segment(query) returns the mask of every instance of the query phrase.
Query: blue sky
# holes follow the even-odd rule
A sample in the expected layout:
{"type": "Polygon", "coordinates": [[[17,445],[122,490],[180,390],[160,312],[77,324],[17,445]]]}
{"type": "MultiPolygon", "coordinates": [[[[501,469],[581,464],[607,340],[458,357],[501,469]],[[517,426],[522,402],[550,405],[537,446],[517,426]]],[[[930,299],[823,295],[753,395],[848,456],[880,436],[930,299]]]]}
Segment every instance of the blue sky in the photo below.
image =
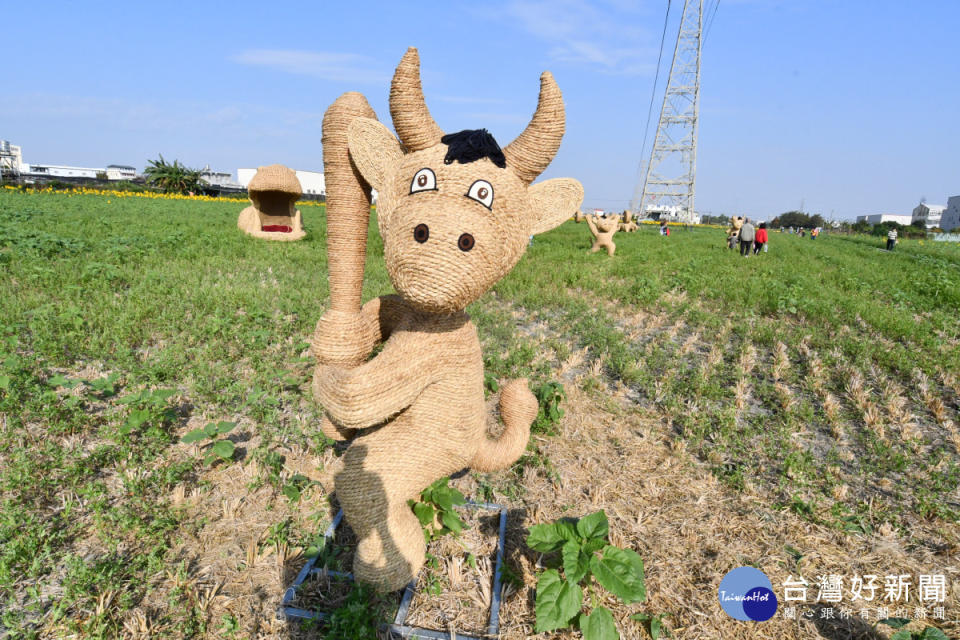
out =
{"type": "MultiPolygon", "coordinates": [[[[633,196],[667,0],[551,1],[508,0],[500,2],[287,2],[45,3],[2,3],[6,57],[0,108],[0,138],[22,145],[26,162],[95,166],[113,163],[142,167],[159,153],[190,165],[229,170],[278,162],[300,169],[321,170],[320,122],[325,109],[342,91],[364,92],[381,120],[390,121],[387,100],[392,70],[409,45],[420,49],[427,103],[445,131],[486,127],[504,146],[522,131],[535,107],[540,71],[553,71],[567,104],[567,133],[558,156],[543,177],[575,176],[585,185],[585,206],[621,210],[633,196]]],[[[697,209],[714,213],[741,212],[762,218],[799,207],[841,220],[876,212],[908,213],[922,197],[937,205],[960,193],[960,51],[957,44],[960,4],[954,0],[895,1],[891,0],[721,0],[703,52],[697,179],[697,209]]],[[[664,63],[670,62],[682,0],[673,0],[664,63]]],[[[655,122],[662,94],[655,99],[655,122]]]]}

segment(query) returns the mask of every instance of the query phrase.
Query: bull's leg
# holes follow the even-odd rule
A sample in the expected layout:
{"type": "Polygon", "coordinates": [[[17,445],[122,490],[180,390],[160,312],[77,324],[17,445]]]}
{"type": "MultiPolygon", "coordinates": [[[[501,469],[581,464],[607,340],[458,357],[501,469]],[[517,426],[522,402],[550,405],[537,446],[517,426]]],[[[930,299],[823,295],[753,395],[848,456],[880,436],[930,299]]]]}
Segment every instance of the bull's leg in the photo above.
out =
{"type": "Polygon", "coordinates": [[[336,491],[346,519],[357,535],[358,545],[354,562],[354,573],[356,578],[385,590],[398,590],[417,575],[424,562],[425,546],[423,530],[406,501],[418,498],[420,491],[438,478],[452,471],[437,458],[434,464],[423,464],[425,437],[406,439],[402,431],[416,426],[394,423],[368,435],[359,437],[345,453],[343,470],[336,477],[336,491]]]}

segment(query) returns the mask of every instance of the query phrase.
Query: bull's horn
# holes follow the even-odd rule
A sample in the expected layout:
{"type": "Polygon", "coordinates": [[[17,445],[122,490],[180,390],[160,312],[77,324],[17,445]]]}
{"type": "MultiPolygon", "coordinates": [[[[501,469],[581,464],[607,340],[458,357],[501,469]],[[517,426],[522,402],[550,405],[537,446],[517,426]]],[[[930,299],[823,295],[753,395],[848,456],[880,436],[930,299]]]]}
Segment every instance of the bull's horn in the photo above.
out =
{"type": "Polygon", "coordinates": [[[424,99],[420,76],[420,64],[417,49],[410,47],[397,67],[392,82],[389,101],[392,120],[400,141],[408,152],[418,151],[438,144],[444,133],[431,116],[424,99]]]}
{"type": "Polygon", "coordinates": [[[541,76],[541,84],[537,109],[526,129],[512,142],[504,150],[508,166],[528,185],[541,174],[553,159],[558,149],[565,130],[565,113],[561,93],[551,73],[546,70],[541,76]]]}

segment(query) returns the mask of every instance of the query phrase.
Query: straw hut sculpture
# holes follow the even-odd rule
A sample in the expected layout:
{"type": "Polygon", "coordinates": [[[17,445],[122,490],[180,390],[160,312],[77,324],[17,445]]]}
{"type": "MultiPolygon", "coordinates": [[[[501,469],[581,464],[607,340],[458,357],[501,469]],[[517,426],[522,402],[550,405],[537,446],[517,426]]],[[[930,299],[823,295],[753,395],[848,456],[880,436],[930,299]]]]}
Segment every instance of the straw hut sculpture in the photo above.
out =
{"type": "Polygon", "coordinates": [[[305,235],[302,223],[301,212],[295,208],[295,204],[302,194],[302,188],[295,172],[287,167],[279,164],[260,167],[248,185],[248,191],[251,204],[241,212],[238,221],[238,228],[252,236],[268,240],[291,241],[302,239],[305,235]]]}
{"type": "Polygon", "coordinates": [[[343,456],[343,469],[335,478],[335,490],[346,519],[359,539],[353,569],[356,579],[390,590],[401,588],[417,575],[424,562],[425,543],[421,525],[407,502],[437,479],[467,467],[486,472],[508,467],[523,454],[539,404],[522,378],[503,383],[498,405],[505,428],[499,438],[489,438],[485,404],[483,356],[476,330],[464,309],[511,270],[525,252],[529,237],[560,225],[582,201],[583,187],[573,179],[553,179],[531,184],[553,159],[565,130],[562,96],[549,71],[542,75],[538,108],[524,133],[502,150],[487,130],[469,130],[446,135],[432,118],[422,95],[417,49],[409,49],[397,67],[390,90],[390,109],[399,140],[377,118],[361,94],[345,93],[326,112],[323,123],[323,156],[327,183],[330,308],[319,320],[312,342],[317,361],[312,390],[326,412],[320,428],[333,439],[354,439],[343,456]],[[397,293],[360,304],[371,186],[379,192],[378,221],[388,275],[397,293]],[[383,349],[373,358],[368,357],[380,341],[383,349]]]}
{"type": "Polygon", "coordinates": [[[606,249],[609,256],[613,256],[616,248],[613,237],[619,227],[619,216],[605,216],[587,215],[586,220],[594,239],[590,252],[593,253],[598,251],[602,248],[606,249]]]}
{"type": "Polygon", "coordinates": [[[623,221],[619,225],[619,230],[623,232],[633,232],[638,229],[638,225],[633,220],[633,212],[629,210],[625,210],[622,215],[623,221]]]}

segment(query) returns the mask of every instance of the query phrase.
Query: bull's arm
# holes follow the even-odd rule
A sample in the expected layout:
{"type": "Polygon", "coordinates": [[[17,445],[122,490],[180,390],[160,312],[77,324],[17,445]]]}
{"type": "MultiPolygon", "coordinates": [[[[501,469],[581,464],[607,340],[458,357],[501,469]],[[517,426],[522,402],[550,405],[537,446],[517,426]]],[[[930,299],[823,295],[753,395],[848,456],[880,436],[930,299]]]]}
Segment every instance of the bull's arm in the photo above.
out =
{"type": "Polygon", "coordinates": [[[378,343],[388,339],[396,327],[409,312],[408,308],[397,295],[388,295],[373,299],[364,304],[361,311],[363,315],[369,317],[378,331],[376,343],[378,343]]]}
{"type": "Polygon", "coordinates": [[[597,236],[598,234],[596,223],[593,215],[587,215],[586,218],[587,223],[590,230],[594,236],[597,236]]]}
{"type": "Polygon", "coordinates": [[[386,343],[381,353],[369,361],[355,368],[343,368],[332,366],[319,366],[314,379],[314,394],[335,423],[342,428],[359,429],[379,424],[410,406],[427,386],[440,378],[440,369],[435,361],[436,351],[435,345],[426,344],[422,334],[402,332],[392,336],[386,343]]]}

